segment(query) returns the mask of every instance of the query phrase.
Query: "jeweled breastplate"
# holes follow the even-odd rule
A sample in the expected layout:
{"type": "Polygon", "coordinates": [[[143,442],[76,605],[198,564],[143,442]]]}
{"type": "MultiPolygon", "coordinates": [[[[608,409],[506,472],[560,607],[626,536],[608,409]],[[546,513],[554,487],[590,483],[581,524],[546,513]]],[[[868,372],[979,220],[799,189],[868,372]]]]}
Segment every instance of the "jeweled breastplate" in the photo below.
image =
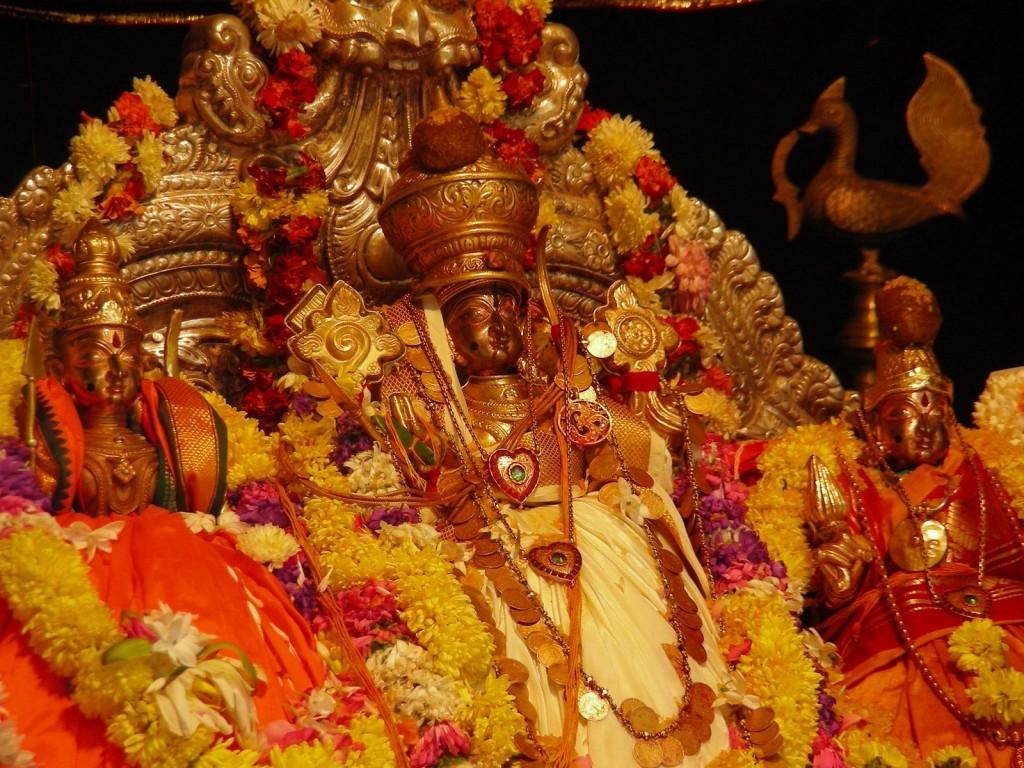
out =
{"type": "Polygon", "coordinates": [[[135,514],[153,502],[157,485],[158,461],[156,450],[141,436],[126,428],[115,430],[85,430],[85,455],[81,485],[81,511],[93,515],[135,514]]]}

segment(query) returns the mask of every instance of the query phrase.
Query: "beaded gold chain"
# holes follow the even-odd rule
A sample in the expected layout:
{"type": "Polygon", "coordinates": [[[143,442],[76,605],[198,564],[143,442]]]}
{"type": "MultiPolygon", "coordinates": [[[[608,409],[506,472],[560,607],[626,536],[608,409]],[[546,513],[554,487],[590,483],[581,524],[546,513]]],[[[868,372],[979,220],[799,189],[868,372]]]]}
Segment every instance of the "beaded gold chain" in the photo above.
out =
{"type": "MultiPolygon", "coordinates": [[[[679,653],[678,660],[685,688],[682,702],[676,715],[666,727],[655,730],[640,729],[634,726],[622,704],[614,700],[610,692],[585,670],[580,669],[580,678],[587,688],[605,702],[616,719],[633,738],[644,741],[653,741],[668,738],[683,727],[696,701],[685,647],[684,634],[677,611],[670,611],[670,621],[676,640],[675,646],[679,653]]],[[[538,596],[529,585],[525,575],[500,538],[497,542],[507,567],[535,608],[549,635],[567,658],[570,650],[568,641],[544,608],[538,596]]],[[[518,542],[518,535],[498,512],[500,506],[486,480],[481,484],[486,501],[476,489],[470,494],[476,507],[485,520],[498,522],[518,542]],[[486,512],[489,505],[493,513],[486,512]]],[[[643,528],[654,561],[658,570],[666,601],[671,606],[677,604],[680,599],[671,585],[656,536],[650,525],[646,523],[643,528]]],[[[438,379],[442,400],[450,418],[454,420],[461,418],[463,424],[471,424],[468,414],[464,413],[447,376],[439,375],[438,379]]],[[[422,311],[413,311],[413,319],[425,353],[432,368],[439,372],[445,371],[427,334],[422,311]]],[[[609,436],[620,470],[635,493],[636,485],[627,467],[613,430],[609,436]]],[[[462,444],[459,452],[478,470],[477,462],[468,445],[462,444]]],[[[435,420],[440,418],[436,405],[425,391],[423,395],[435,420]]],[[[566,533],[570,541],[575,537],[570,507],[566,533]]],[[[699,704],[710,712],[713,693],[707,686],[700,686],[712,694],[699,704]]],[[[475,448],[484,455],[483,449],[472,430],[470,436],[475,448]]]]}

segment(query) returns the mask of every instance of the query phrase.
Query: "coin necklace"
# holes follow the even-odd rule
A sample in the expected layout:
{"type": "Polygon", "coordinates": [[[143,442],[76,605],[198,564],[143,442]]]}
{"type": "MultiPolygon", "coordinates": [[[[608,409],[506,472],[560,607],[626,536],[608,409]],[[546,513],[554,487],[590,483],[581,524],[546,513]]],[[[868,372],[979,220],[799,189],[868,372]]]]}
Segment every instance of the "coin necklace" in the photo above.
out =
{"type": "MultiPolygon", "coordinates": [[[[613,714],[625,730],[638,741],[634,755],[642,766],[657,766],[665,759],[674,759],[679,754],[695,754],[710,735],[715,692],[704,683],[692,683],[687,656],[687,634],[699,633],[700,621],[695,603],[685,593],[680,573],[670,573],[664,557],[669,554],[661,549],[650,526],[643,526],[661,580],[666,600],[670,607],[670,622],[676,638],[674,661],[686,688],[678,713],[663,727],[658,727],[666,721],[641,702],[629,699],[619,703],[593,676],[577,665],[579,680],[588,689],[578,695],[575,713],[589,720],[598,720],[613,714]]],[[[568,640],[548,614],[514,558],[502,541],[496,540],[496,544],[503,553],[507,568],[531,603],[560,657],[570,659],[579,653],[572,653],[579,640],[568,640]]],[[[438,377],[443,403],[451,418],[458,418],[461,405],[445,388],[452,386],[443,375],[438,377]]],[[[416,316],[415,321],[434,370],[444,372],[423,328],[423,318],[416,316]]],[[[495,519],[508,528],[501,515],[487,516],[484,500],[474,493],[474,502],[485,519],[495,519]]],[[[484,493],[495,514],[500,507],[485,482],[484,493]]],[[[471,451],[463,444],[463,455],[475,466],[471,451]]],[[[618,458],[625,477],[630,478],[617,445],[618,458]]],[[[540,643],[533,643],[531,647],[550,648],[540,643]]],[[[479,445],[474,434],[470,433],[470,439],[479,445]]],[[[470,423],[466,414],[461,414],[466,423],[470,423]]],[[[510,607],[514,619],[517,611],[510,607]]],[[[571,506],[571,493],[566,500],[571,506]]]]}

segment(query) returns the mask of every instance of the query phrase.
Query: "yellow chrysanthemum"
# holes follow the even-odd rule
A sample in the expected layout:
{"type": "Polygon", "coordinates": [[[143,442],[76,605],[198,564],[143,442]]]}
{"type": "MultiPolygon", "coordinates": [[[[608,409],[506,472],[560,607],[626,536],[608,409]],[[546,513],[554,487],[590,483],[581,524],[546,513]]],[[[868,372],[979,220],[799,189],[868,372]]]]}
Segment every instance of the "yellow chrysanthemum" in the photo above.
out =
{"type": "Polygon", "coordinates": [[[15,532],[0,540],[0,597],[7,602],[12,614],[22,625],[32,647],[59,677],[70,678],[80,666],[120,639],[120,633],[107,608],[91,586],[85,564],[74,548],[38,528],[15,532]],[[53,573],[61,573],[61,580],[52,579],[53,573]]]}
{"type": "MultiPolygon", "coordinates": [[[[350,725],[350,735],[355,742],[362,745],[362,749],[350,752],[345,764],[346,768],[387,768],[396,764],[396,759],[392,751],[383,721],[379,717],[367,714],[360,714],[353,719],[350,725]]],[[[306,768],[304,763],[300,768],[306,768]]]]}
{"type": "Polygon", "coordinates": [[[25,352],[25,342],[18,339],[0,339],[0,388],[0,435],[7,436],[19,435],[19,428],[15,415],[15,409],[22,400],[22,388],[25,382],[24,377],[19,374],[22,369],[25,352]]]}
{"type": "Polygon", "coordinates": [[[203,754],[194,764],[194,768],[253,768],[257,765],[260,758],[260,753],[250,750],[234,750],[221,741],[211,749],[203,754]]]}
{"type": "Polygon", "coordinates": [[[484,67],[477,67],[469,75],[460,87],[457,99],[458,106],[480,122],[488,124],[499,118],[505,113],[507,96],[501,87],[501,79],[493,75],[484,67]]]}
{"type": "Polygon", "coordinates": [[[276,477],[278,470],[278,449],[279,439],[277,434],[267,435],[260,430],[257,421],[248,417],[242,412],[234,408],[219,395],[209,392],[203,394],[224,422],[227,430],[228,458],[227,484],[229,489],[236,488],[246,482],[258,480],[267,480],[276,477]]]}
{"type": "Polygon", "coordinates": [[[136,147],[137,155],[137,167],[142,177],[147,193],[155,190],[163,174],[164,160],[163,144],[158,138],[148,131],[143,134],[136,147]]]}
{"type": "Polygon", "coordinates": [[[804,650],[803,642],[781,593],[765,593],[745,590],[723,597],[720,602],[728,637],[733,642],[745,636],[751,640],[751,648],[741,659],[737,667],[744,679],[747,693],[760,697],[762,703],[773,708],[785,744],[781,754],[786,764],[801,764],[817,732],[818,714],[818,691],[822,677],[804,650]]]}
{"type": "Polygon", "coordinates": [[[1024,719],[1024,674],[1013,668],[1004,668],[981,671],[978,675],[973,686],[968,687],[967,694],[971,701],[969,712],[976,717],[987,719],[1006,726],[1019,726],[1024,719]]]}
{"type": "Polygon", "coordinates": [[[637,164],[643,156],[654,153],[653,136],[631,117],[615,115],[603,121],[593,128],[582,151],[594,170],[594,174],[602,188],[607,191],[631,177],[637,164]]]}
{"type": "Polygon", "coordinates": [[[133,78],[133,89],[149,110],[151,116],[156,123],[165,128],[175,126],[178,120],[178,115],[172,98],[165,92],[163,88],[148,75],[143,78],[133,78]]]}
{"type": "Polygon", "coordinates": [[[630,180],[614,188],[604,199],[604,213],[609,226],[612,242],[618,253],[624,254],[641,245],[648,235],[657,233],[660,228],[660,217],[655,213],[648,213],[645,209],[648,203],[647,199],[637,185],[630,180]]]}
{"type": "Polygon", "coordinates": [[[53,265],[46,259],[36,259],[30,264],[26,278],[25,291],[25,296],[32,305],[46,312],[55,313],[60,309],[60,297],[57,290],[58,280],[57,272],[53,265]]]}
{"type": "Polygon", "coordinates": [[[106,721],[118,714],[128,702],[141,697],[154,680],[153,656],[146,656],[105,664],[97,658],[97,663],[88,665],[75,675],[73,698],[84,715],[106,721]]]}
{"type": "Polygon", "coordinates": [[[1015,445],[1005,436],[984,427],[984,429],[968,430],[964,433],[968,442],[977,452],[985,466],[999,479],[1011,500],[1011,506],[1019,517],[1024,518],[1024,446],[1015,445]]]}
{"type": "Polygon", "coordinates": [[[694,199],[688,196],[681,186],[677,186],[670,191],[670,201],[675,222],[674,229],[675,234],[684,242],[696,238],[703,218],[702,206],[694,199]]]}
{"type": "Polygon", "coordinates": [[[707,768],[755,768],[760,764],[752,750],[742,749],[734,749],[721,752],[707,764],[707,768]]]}
{"type": "Polygon", "coordinates": [[[261,230],[269,226],[276,216],[274,200],[261,196],[253,179],[245,179],[236,186],[231,203],[231,207],[234,213],[241,218],[246,225],[255,230],[261,230]]]}
{"type": "Polygon", "coordinates": [[[287,447],[290,460],[296,468],[315,485],[326,490],[339,493],[347,493],[351,491],[349,481],[329,457],[334,447],[335,435],[335,421],[330,418],[305,418],[290,412],[279,426],[279,432],[281,439],[287,447]]]}
{"type": "Polygon", "coordinates": [[[245,311],[222,312],[221,319],[225,331],[231,342],[248,354],[257,356],[270,354],[274,351],[272,345],[265,339],[251,314],[245,311]]]}
{"type": "Polygon", "coordinates": [[[258,562],[265,563],[273,569],[282,567],[287,560],[296,554],[300,549],[299,543],[293,536],[283,529],[273,524],[253,525],[236,536],[236,545],[240,551],[258,562]]]}
{"type": "Polygon", "coordinates": [[[852,768],[908,768],[908,761],[906,756],[892,744],[885,741],[873,738],[870,734],[864,731],[851,729],[841,733],[838,740],[846,751],[847,764],[852,768]]]}
{"type": "Polygon", "coordinates": [[[483,768],[501,768],[518,751],[515,745],[515,736],[526,733],[526,722],[516,707],[512,696],[508,691],[508,680],[489,674],[480,689],[474,696],[471,703],[459,710],[455,718],[473,738],[473,749],[470,759],[473,765],[483,768]]]}
{"type": "Polygon", "coordinates": [[[937,750],[928,756],[928,762],[931,768],[976,768],[977,760],[972,751],[968,747],[957,745],[951,745],[937,750]]]}
{"type": "Polygon", "coordinates": [[[292,207],[286,212],[288,216],[299,215],[314,218],[323,216],[328,210],[330,206],[328,192],[325,190],[313,190],[302,195],[292,202],[292,207]]]}
{"type": "Polygon", "coordinates": [[[254,4],[257,22],[259,43],[276,56],[286,51],[298,48],[308,48],[320,40],[323,34],[323,20],[318,6],[310,0],[262,0],[254,4]]]}
{"type": "Polygon", "coordinates": [[[540,232],[546,226],[554,226],[558,221],[558,215],[555,203],[549,195],[542,191],[539,198],[539,207],[537,219],[533,230],[535,234],[540,232]]]}
{"type": "Polygon", "coordinates": [[[130,233],[124,232],[115,234],[115,239],[117,243],[119,263],[124,265],[134,255],[136,248],[136,243],[134,238],[130,233]]]}
{"type": "Polygon", "coordinates": [[[977,673],[994,669],[1005,665],[1007,647],[1005,643],[1003,630],[988,618],[981,618],[963,622],[949,637],[948,644],[951,657],[961,671],[977,673]]]}
{"type": "Polygon", "coordinates": [[[128,162],[131,158],[129,145],[125,140],[100,120],[86,120],[79,129],[79,134],[71,139],[71,160],[76,169],[78,178],[84,182],[91,182],[96,188],[101,187],[116,176],[117,165],[128,162]]]}
{"type": "Polygon", "coordinates": [[[294,744],[283,750],[277,746],[272,747],[269,755],[270,765],[274,768],[336,768],[339,764],[339,758],[333,746],[322,742],[294,744]]]}
{"type": "Polygon", "coordinates": [[[710,405],[707,415],[709,428],[729,439],[741,425],[741,420],[738,408],[734,400],[718,389],[708,388],[703,392],[708,398],[710,405]]]}
{"type": "Polygon", "coordinates": [[[94,215],[94,202],[101,190],[101,185],[94,180],[73,180],[63,189],[59,191],[55,197],[53,205],[53,218],[61,225],[80,228],[86,221],[94,215]]]}

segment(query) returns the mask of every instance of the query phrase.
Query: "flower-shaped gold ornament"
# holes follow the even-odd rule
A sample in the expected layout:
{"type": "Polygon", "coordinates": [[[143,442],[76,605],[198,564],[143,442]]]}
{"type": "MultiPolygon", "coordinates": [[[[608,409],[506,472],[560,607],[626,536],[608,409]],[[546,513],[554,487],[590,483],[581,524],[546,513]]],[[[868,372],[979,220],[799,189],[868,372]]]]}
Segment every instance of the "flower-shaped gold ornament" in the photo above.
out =
{"type": "Polygon", "coordinates": [[[326,386],[337,385],[348,398],[354,399],[366,384],[380,379],[387,363],[397,359],[403,354],[404,346],[399,337],[392,333],[382,313],[367,310],[360,294],[343,281],[337,281],[329,291],[323,285],[312,288],[287,316],[286,322],[295,334],[287,343],[293,356],[311,366],[326,386]]]}
{"type": "Polygon", "coordinates": [[[614,368],[631,372],[657,372],[665,367],[668,352],[678,343],[678,336],[673,328],[661,320],[655,311],[643,305],[627,281],[620,281],[609,288],[608,303],[595,312],[595,322],[590,333],[606,330],[615,338],[614,350],[609,361],[614,368]]]}

